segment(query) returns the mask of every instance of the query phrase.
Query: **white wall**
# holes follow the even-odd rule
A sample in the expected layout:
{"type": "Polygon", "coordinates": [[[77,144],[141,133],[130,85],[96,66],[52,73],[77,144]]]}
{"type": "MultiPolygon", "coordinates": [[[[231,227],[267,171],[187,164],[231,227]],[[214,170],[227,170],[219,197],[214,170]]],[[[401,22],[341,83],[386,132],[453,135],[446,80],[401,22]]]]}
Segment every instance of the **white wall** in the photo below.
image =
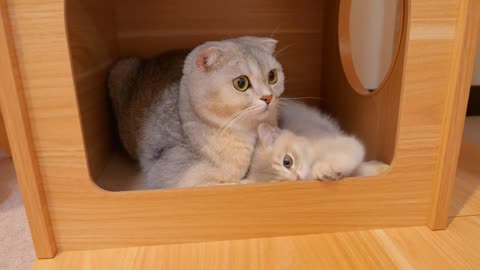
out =
{"type": "MultiPolygon", "coordinates": [[[[393,58],[395,38],[395,32],[398,21],[396,21],[398,0],[352,0],[352,6],[350,22],[353,62],[358,75],[365,88],[369,89],[373,89],[377,88],[384,78],[393,58]]],[[[479,40],[479,47],[477,51],[475,68],[474,71],[472,85],[480,85],[480,38],[479,40]]]]}
{"type": "Polygon", "coordinates": [[[358,75],[364,87],[368,89],[374,89],[378,87],[384,79],[393,59],[395,36],[397,28],[397,21],[398,17],[397,12],[398,0],[352,0],[350,23],[351,35],[351,43],[353,62],[358,75]]]}

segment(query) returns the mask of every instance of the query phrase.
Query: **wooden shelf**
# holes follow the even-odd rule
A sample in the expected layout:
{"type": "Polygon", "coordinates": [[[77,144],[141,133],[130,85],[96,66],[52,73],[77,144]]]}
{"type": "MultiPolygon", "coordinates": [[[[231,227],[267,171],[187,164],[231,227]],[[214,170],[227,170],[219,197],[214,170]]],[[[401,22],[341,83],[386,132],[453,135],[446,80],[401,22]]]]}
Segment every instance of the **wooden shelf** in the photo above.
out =
{"type": "MultiPolygon", "coordinates": [[[[206,269],[210,270],[221,269],[378,269],[478,269],[480,265],[480,257],[477,252],[480,248],[480,169],[477,164],[480,159],[480,117],[469,117],[466,121],[463,144],[461,150],[457,174],[457,183],[453,198],[453,205],[450,215],[456,217],[450,219],[451,223],[445,231],[432,231],[425,226],[315,235],[255,239],[202,243],[124,248],[97,250],[61,252],[53,259],[39,260],[34,263],[32,270],[85,269],[206,269]]],[[[131,161],[123,155],[117,153],[112,158],[99,181],[102,186],[111,190],[123,190],[135,187],[136,169],[131,161]]]]}
{"type": "Polygon", "coordinates": [[[478,269],[480,265],[480,257],[477,252],[480,248],[480,216],[455,218],[447,230],[434,232],[424,226],[397,229],[375,230],[344,233],[231,241],[189,244],[110,249],[100,250],[62,252],[53,259],[41,260],[34,263],[32,270],[52,270],[67,269],[71,270],[116,269],[129,269],[133,270],[148,269],[206,269],[210,270],[221,269],[247,269],[251,270],[260,269],[435,269],[478,269]]]}

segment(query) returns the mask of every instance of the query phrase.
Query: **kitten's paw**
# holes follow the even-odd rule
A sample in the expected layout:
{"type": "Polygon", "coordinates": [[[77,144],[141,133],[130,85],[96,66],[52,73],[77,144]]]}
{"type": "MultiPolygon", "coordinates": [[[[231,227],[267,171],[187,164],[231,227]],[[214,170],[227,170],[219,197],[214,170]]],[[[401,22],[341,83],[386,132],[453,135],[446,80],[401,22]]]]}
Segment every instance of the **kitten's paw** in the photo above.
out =
{"type": "Polygon", "coordinates": [[[200,183],[199,183],[194,186],[197,187],[204,187],[215,186],[219,186],[234,185],[241,184],[241,182],[239,181],[205,181],[200,183]]]}
{"type": "Polygon", "coordinates": [[[255,183],[257,182],[251,179],[242,179],[241,181],[240,179],[240,184],[250,184],[255,183]]]}
{"type": "Polygon", "coordinates": [[[343,178],[346,176],[341,171],[334,169],[334,168],[331,163],[327,162],[318,162],[316,163],[315,163],[312,169],[312,177],[317,180],[327,181],[334,180],[338,180],[343,178]]]}

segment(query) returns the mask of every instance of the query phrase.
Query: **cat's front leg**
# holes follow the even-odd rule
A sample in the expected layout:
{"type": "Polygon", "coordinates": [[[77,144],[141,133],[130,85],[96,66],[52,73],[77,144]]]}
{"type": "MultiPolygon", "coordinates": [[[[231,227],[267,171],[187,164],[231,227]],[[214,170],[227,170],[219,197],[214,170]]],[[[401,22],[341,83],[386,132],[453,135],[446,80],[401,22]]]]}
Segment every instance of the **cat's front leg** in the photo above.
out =
{"type": "Polygon", "coordinates": [[[347,136],[342,136],[317,142],[315,151],[317,152],[315,161],[313,163],[311,173],[312,171],[312,178],[319,180],[338,180],[350,176],[355,169],[362,163],[364,156],[364,149],[362,144],[355,138],[347,136]]]}
{"type": "Polygon", "coordinates": [[[240,180],[233,177],[229,177],[228,173],[222,170],[211,165],[211,163],[207,162],[200,161],[200,162],[193,164],[181,175],[177,182],[177,187],[201,187],[205,186],[226,185],[240,184],[240,180]]]}
{"type": "Polygon", "coordinates": [[[256,181],[252,179],[245,178],[240,180],[240,184],[248,184],[257,183],[256,181]]]}
{"type": "Polygon", "coordinates": [[[337,180],[341,179],[345,177],[344,172],[334,167],[334,166],[331,162],[323,161],[316,161],[312,167],[312,178],[316,180],[321,180],[325,181],[332,180],[337,180]]]}

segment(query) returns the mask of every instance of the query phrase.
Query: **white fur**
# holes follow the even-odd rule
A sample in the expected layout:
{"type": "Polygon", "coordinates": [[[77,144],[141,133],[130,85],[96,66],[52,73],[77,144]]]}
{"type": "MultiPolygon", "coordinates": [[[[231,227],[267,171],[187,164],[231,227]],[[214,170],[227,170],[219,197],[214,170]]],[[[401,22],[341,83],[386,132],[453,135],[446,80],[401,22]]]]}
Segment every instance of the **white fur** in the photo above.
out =
{"type": "Polygon", "coordinates": [[[371,161],[363,162],[356,169],[353,174],[355,176],[374,176],[382,174],[386,172],[390,167],[390,166],[382,162],[374,160],[371,161]]]}
{"type": "Polygon", "coordinates": [[[322,180],[336,180],[351,175],[354,170],[361,164],[364,158],[365,152],[364,146],[357,138],[345,134],[340,128],[334,119],[316,109],[299,102],[293,101],[282,102],[280,112],[281,128],[293,131],[298,135],[307,137],[311,142],[314,153],[310,178],[322,180]]]}
{"type": "Polygon", "coordinates": [[[251,167],[246,183],[259,181],[276,180],[304,180],[308,179],[327,180],[337,180],[349,176],[368,176],[377,175],[385,171],[388,165],[378,161],[364,162],[365,150],[363,144],[356,138],[343,132],[334,119],[316,109],[299,102],[291,101],[282,101],[280,108],[280,124],[281,130],[264,125],[260,125],[258,130],[259,142],[256,146],[251,167]],[[283,167],[281,162],[286,154],[294,156],[295,165],[288,169],[283,167]]]}
{"type": "Polygon", "coordinates": [[[175,138],[162,153],[161,157],[141,164],[148,183],[156,183],[161,187],[186,187],[233,183],[238,183],[248,170],[257,135],[257,126],[264,121],[276,125],[277,114],[276,101],[284,90],[284,76],[281,65],[272,55],[276,41],[269,38],[242,37],[240,38],[206,43],[195,48],[186,58],[183,68],[183,75],[179,84],[178,107],[165,106],[171,98],[163,98],[157,107],[152,110],[152,121],[148,121],[143,137],[143,143],[139,149],[151,149],[162,143],[168,138],[175,138]],[[251,85],[246,91],[240,92],[234,88],[232,81],[241,75],[249,78],[251,85]],[[178,111],[177,115],[171,113],[165,116],[172,119],[170,125],[156,121],[167,109],[174,113],[178,111]],[[275,84],[268,84],[268,73],[273,69],[277,69],[278,79],[275,84]],[[273,96],[272,101],[269,105],[261,98],[268,95],[273,96]],[[177,139],[172,135],[180,134],[181,138],[177,139]],[[175,126],[174,133],[168,130],[175,126]]]}

